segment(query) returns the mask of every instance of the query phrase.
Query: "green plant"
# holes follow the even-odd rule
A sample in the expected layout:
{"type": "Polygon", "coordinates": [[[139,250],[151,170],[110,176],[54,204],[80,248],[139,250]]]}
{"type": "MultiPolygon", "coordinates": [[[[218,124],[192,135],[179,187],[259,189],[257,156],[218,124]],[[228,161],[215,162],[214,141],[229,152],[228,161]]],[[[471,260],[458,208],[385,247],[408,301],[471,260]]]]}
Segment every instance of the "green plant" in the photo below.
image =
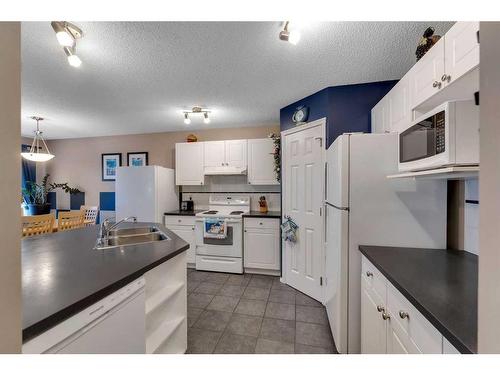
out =
{"type": "Polygon", "coordinates": [[[71,194],[81,193],[79,189],[70,187],[67,183],[49,183],[48,180],[50,174],[46,174],[42,180],[40,184],[30,181],[26,182],[26,187],[22,189],[22,197],[25,204],[42,205],[47,204],[47,197],[49,192],[59,188],[65,192],[71,194]]]}
{"type": "Polygon", "coordinates": [[[277,181],[280,182],[281,174],[281,140],[280,135],[274,134],[276,133],[271,133],[268,137],[273,140],[274,146],[274,150],[273,154],[274,158],[274,170],[276,174],[277,181]]]}

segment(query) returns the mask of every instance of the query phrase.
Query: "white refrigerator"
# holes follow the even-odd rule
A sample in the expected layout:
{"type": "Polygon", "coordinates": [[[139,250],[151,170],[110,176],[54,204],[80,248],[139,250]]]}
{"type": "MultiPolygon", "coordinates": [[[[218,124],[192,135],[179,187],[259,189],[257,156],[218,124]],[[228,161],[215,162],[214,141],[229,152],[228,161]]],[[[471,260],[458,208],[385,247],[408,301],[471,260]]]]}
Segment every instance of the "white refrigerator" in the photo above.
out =
{"type": "Polygon", "coordinates": [[[386,179],[387,175],[397,173],[397,134],[346,134],[338,137],[327,150],[325,212],[326,245],[325,274],[326,280],[325,301],[329,322],[337,348],[340,353],[361,353],[361,254],[358,249],[359,245],[400,246],[431,248],[444,248],[446,244],[446,225],[447,191],[446,180],[386,179]]]}
{"type": "Polygon", "coordinates": [[[163,223],[163,217],[165,212],[178,209],[179,203],[175,183],[175,174],[173,169],[156,166],[146,166],[142,167],[117,167],[115,186],[116,212],[116,220],[118,221],[129,216],[136,216],[138,221],[163,223]]]}

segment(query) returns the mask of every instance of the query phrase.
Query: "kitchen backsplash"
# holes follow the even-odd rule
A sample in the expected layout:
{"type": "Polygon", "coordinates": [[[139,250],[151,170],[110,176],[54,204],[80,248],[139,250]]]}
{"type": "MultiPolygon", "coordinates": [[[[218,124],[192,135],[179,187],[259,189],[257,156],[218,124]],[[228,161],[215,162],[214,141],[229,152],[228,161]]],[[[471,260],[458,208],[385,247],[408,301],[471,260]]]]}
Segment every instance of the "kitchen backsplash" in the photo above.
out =
{"type": "MultiPolygon", "coordinates": [[[[268,209],[271,211],[280,211],[281,207],[281,197],[280,193],[241,193],[246,195],[250,195],[251,203],[251,210],[258,210],[259,206],[258,202],[260,196],[265,196],[268,203],[268,209]]],[[[183,200],[188,200],[191,198],[194,202],[195,210],[199,210],[208,209],[209,202],[208,204],[210,193],[201,193],[183,192],[183,200]]],[[[241,194],[231,191],[230,194],[235,195],[241,194]]],[[[215,194],[223,194],[224,192],[214,193],[215,194]]]]}

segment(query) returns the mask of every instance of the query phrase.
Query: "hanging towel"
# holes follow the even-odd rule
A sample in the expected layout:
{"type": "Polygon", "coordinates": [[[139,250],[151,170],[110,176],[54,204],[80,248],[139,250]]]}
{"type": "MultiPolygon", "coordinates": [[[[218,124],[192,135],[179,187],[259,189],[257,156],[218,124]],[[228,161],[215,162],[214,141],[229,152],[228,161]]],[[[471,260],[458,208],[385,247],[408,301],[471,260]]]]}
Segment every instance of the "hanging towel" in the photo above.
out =
{"type": "Polygon", "coordinates": [[[216,218],[204,218],[204,238],[226,239],[227,235],[227,224],[226,219],[216,218]]]}

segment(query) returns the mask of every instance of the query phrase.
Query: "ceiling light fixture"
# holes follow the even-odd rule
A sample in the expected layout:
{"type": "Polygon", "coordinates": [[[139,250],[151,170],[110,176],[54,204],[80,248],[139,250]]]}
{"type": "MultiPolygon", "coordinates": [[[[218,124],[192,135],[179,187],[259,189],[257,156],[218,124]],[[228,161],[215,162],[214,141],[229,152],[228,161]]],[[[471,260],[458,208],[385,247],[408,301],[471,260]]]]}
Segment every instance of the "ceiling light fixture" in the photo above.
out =
{"type": "Polygon", "coordinates": [[[300,41],[301,36],[299,31],[295,29],[291,29],[290,21],[286,21],[284,27],[284,29],[280,32],[279,37],[279,39],[283,41],[287,41],[292,44],[295,45],[300,41]]]}
{"type": "Polygon", "coordinates": [[[74,67],[79,67],[82,63],[81,59],[76,55],[76,40],[83,37],[83,33],[81,29],[75,25],[71,23],[64,21],[52,21],[51,25],[56,34],[56,37],[60,45],[63,46],[63,49],[67,57],[69,64],[74,67]]]}
{"type": "Polygon", "coordinates": [[[203,121],[205,124],[209,124],[210,122],[209,114],[211,111],[198,106],[194,106],[191,111],[183,111],[184,115],[184,123],[188,125],[189,124],[191,123],[191,118],[190,120],[189,115],[194,114],[200,114],[204,116],[203,121]]]}
{"type": "Polygon", "coordinates": [[[51,154],[45,141],[42,135],[42,131],[39,130],[39,121],[45,120],[42,117],[32,116],[31,119],[36,120],[36,125],[35,136],[31,146],[29,152],[22,152],[21,155],[24,158],[31,161],[40,162],[45,162],[55,157],[51,154]],[[43,145],[45,148],[46,152],[43,152],[43,145]],[[42,146],[39,146],[41,142],[42,146]]]}

